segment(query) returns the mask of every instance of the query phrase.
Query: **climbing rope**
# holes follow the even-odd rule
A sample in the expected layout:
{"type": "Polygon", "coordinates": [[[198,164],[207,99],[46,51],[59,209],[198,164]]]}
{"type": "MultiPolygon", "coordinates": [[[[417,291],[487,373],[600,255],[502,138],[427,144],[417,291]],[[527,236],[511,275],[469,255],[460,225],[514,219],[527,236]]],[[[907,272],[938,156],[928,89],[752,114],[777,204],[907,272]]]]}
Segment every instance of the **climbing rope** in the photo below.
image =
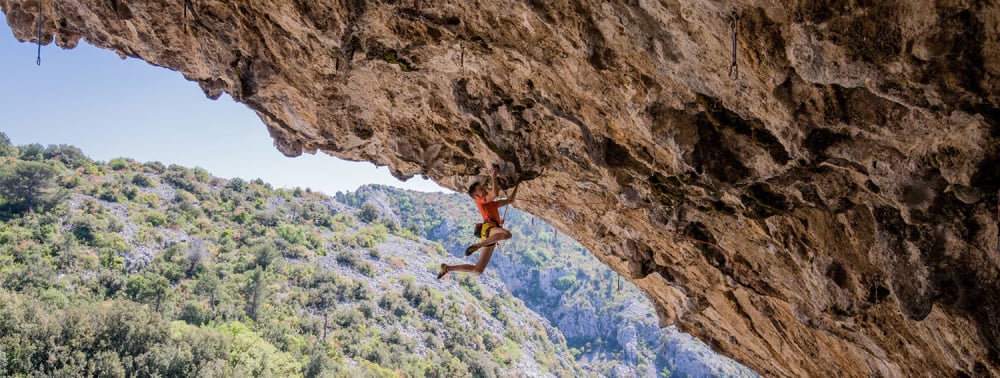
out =
{"type": "Polygon", "coordinates": [[[730,79],[734,80],[738,79],[739,74],[738,70],[737,57],[737,29],[738,15],[734,11],[730,18],[730,26],[732,38],[732,58],[731,63],[729,67],[728,75],[730,79]]]}
{"type": "MultiPolygon", "coordinates": [[[[1000,190],[998,190],[997,195],[997,220],[998,228],[1000,228],[1000,190]]],[[[997,234],[997,253],[1000,254],[1000,231],[998,231],[997,234]]]]}
{"type": "Polygon", "coordinates": [[[40,66],[41,62],[40,54],[41,50],[42,40],[42,3],[43,2],[39,1],[38,17],[37,34],[38,38],[37,43],[38,46],[37,51],[36,65],[40,66]]]}
{"type": "MultiPolygon", "coordinates": [[[[504,211],[502,216],[501,217],[501,222],[505,222],[507,218],[507,213],[509,210],[510,206],[509,204],[504,206],[504,211]]],[[[497,242],[497,249],[498,251],[502,251],[502,243],[497,242]]],[[[504,197],[509,199],[509,196],[507,194],[506,190],[503,190],[504,197]]],[[[517,190],[517,185],[515,185],[514,193],[516,196],[517,190]]]]}

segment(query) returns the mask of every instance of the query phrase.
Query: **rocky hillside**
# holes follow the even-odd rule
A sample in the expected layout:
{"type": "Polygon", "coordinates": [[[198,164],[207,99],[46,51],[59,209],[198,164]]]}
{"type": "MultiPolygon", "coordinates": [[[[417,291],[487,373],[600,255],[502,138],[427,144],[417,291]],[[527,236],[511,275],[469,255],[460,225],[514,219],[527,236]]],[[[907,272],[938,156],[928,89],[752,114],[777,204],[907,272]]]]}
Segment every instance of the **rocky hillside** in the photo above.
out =
{"type": "Polygon", "coordinates": [[[255,109],[273,137],[276,148],[289,156],[318,152],[385,165],[400,179],[421,174],[459,192],[494,162],[504,165],[503,186],[521,184],[522,208],[580,243],[651,298],[662,325],[673,325],[767,376],[1000,376],[1000,267],[997,211],[1000,168],[1000,16],[996,1],[905,0],[869,1],[756,0],[752,1],[441,0],[189,1],[0,0],[0,5],[17,39],[72,48],[81,40],[179,72],[213,98],[225,93],[255,109]]]}
{"type": "Polygon", "coordinates": [[[495,375],[572,376],[751,376],[755,374],[708,350],[703,344],[671,330],[659,331],[650,304],[628,283],[615,288],[609,271],[579,245],[537,221],[537,233],[526,227],[529,216],[515,210],[509,214],[510,226],[520,237],[506,245],[485,276],[454,275],[440,282],[434,278],[438,261],[453,260],[470,240],[464,231],[473,207],[463,195],[412,192],[375,185],[332,197],[299,189],[274,189],[259,180],[222,180],[201,169],[115,159],[108,163],[94,162],[72,146],[11,146],[0,132],[0,257],[1,315],[11,321],[0,325],[0,374],[88,375],[102,370],[143,375],[380,375],[387,373],[415,376],[495,375]],[[108,339],[130,344],[127,348],[110,348],[108,339]],[[133,331],[114,330],[119,322],[133,331]],[[86,362],[101,355],[100,364],[86,362]]]}
{"type": "Polygon", "coordinates": [[[362,220],[364,212],[308,190],[275,189],[258,180],[219,180],[201,169],[115,159],[108,163],[93,162],[72,146],[12,146],[0,144],[0,332],[0,376],[308,376],[362,376],[603,376],[578,364],[560,331],[522,304],[493,276],[435,280],[436,264],[447,256],[440,244],[424,240],[382,218],[362,220]]]}

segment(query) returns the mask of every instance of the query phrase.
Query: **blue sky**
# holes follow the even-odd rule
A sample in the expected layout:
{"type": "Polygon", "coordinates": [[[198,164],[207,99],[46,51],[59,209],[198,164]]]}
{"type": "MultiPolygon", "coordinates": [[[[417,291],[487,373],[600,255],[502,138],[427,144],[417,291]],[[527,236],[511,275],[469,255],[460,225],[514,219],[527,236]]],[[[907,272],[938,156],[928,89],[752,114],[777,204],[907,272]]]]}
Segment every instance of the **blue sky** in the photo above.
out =
{"type": "Polygon", "coordinates": [[[376,168],[372,163],[349,162],[321,153],[288,158],[276,150],[266,128],[253,111],[225,95],[218,100],[207,99],[196,83],[185,80],[180,73],[152,65],[137,59],[120,59],[113,51],[98,49],[83,42],[75,49],[65,50],[53,44],[42,46],[40,66],[36,64],[37,44],[17,42],[0,13],[0,101],[0,129],[16,146],[33,143],[74,145],[95,160],[107,161],[116,157],[128,157],[141,162],[154,161],[191,167],[200,166],[217,177],[251,179],[260,178],[276,187],[306,187],[329,194],[339,191],[352,191],[364,184],[375,183],[422,191],[447,191],[434,183],[417,176],[404,183],[391,176],[385,167],[376,168]]]}

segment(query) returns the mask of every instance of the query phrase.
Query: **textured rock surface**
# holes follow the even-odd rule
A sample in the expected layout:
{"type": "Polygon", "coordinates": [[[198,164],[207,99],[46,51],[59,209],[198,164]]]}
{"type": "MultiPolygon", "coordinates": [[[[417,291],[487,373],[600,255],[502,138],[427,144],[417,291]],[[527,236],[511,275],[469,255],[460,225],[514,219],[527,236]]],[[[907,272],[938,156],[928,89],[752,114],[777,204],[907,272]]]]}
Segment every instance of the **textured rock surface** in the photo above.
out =
{"type": "Polygon", "coordinates": [[[672,323],[767,376],[909,376],[1000,375],[1000,318],[997,192],[1000,176],[1000,75],[1000,12],[993,1],[807,1],[803,0],[711,1],[397,1],[0,0],[17,39],[35,42],[41,13],[42,43],[73,47],[81,40],[175,70],[200,83],[209,98],[228,93],[258,112],[282,152],[290,156],[321,151],[343,158],[386,164],[400,179],[422,174],[459,191],[491,163],[505,161],[504,185],[521,179],[521,208],[541,217],[588,246],[603,262],[629,277],[652,298],[664,325],[672,323]],[[737,30],[739,79],[726,77],[732,56],[731,24],[737,30]]]}

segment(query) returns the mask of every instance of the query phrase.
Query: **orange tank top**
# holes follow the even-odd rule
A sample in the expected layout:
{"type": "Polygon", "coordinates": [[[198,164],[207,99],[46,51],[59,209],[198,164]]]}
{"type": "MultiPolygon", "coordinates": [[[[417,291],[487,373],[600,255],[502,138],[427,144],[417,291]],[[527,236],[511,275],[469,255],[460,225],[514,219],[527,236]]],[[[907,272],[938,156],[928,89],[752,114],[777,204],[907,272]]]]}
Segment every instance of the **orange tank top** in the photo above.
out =
{"type": "Polygon", "coordinates": [[[499,223],[503,223],[500,218],[498,209],[499,203],[495,201],[485,202],[486,197],[475,198],[476,205],[478,210],[481,214],[484,221],[492,220],[499,223]]]}

